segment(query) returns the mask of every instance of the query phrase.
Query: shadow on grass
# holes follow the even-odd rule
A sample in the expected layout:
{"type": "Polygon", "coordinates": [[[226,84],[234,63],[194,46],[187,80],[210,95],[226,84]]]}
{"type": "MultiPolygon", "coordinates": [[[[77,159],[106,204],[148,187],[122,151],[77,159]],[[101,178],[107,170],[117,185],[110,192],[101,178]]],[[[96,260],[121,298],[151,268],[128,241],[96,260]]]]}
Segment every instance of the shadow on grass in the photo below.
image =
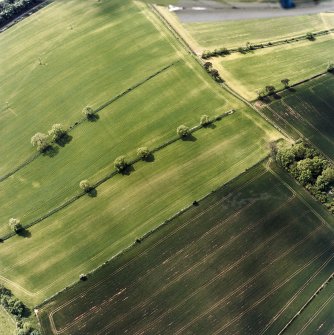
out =
{"type": "Polygon", "coordinates": [[[210,123],[206,125],[203,125],[203,128],[211,129],[215,129],[217,127],[214,123],[210,123]]]}
{"type": "Polygon", "coordinates": [[[275,93],[272,95],[275,100],[278,100],[282,98],[279,94],[275,93]]]}
{"type": "Polygon", "coordinates": [[[124,170],[119,173],[123,175],[127,175],[127,176],[131,174],[131,173],[135,171],[134,167],[132,166],[134,165],[128,165],[124,170]]]}
{"type": "Polygon", "coordinates": [[[87,194],[88,196],[93,198],[97,196],[98,192],[97,192],[96,188],[93,188],[87,192],[87,194]]]}
{"type": "Polygon", "coordinates": [[[291,87],[287,88],[288,90],[288,91],[292,92],[296,92],[298,90],[294,89],[296,88],[291,87]]]}
{"type": "Polygon", "coordinates": [[[192,135],[194,134],[190,134],[190,135],[182,137],[182,141],[189,141],[193,142],[197,141],[197,138],[192,135]]]}
{"type": "Polygon", "coordinates": [[[51,146],[51,145],[45,149],[42,154],[43,156],[47,156],[51,158],[57,155],[59,151],[59,148],[57,147],[51,146]]]}
{"type": "Polygon", "coordinates": [[[71,142],[73,138],[72,136],[68,134],[64,134],[61,138],[57,139],[56,142],[59,146],[63,147],[67,144],[71,142]]]}
{"type": "Polygon", "coordinates": [[[18,236],[25,238],[30,238],[32,236],[30,231],[24,228],[22,229],[18,232],[17,233],[18,236]]]}
{"type": "Polygon", "coordinates": [[[148,156],[143,159],[143,161],[148,162],[154,162],[155,160],[155,158],[153,154],[151,152],[148,156]]]}
{"type": "Polygon", "coordinates": [[[91,122],[95,122],[99,120],[100,118],[101,117],[97,114],[91,114],[93,115],[89,115],[87,118],[88,121],[91,122]]]}

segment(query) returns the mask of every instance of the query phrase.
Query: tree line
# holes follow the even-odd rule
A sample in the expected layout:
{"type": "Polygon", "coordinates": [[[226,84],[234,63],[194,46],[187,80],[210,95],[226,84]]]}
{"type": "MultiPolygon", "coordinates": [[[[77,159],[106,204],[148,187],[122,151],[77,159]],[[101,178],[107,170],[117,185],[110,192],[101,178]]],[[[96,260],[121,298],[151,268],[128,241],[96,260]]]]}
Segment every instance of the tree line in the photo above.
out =
{"type": "Polygon", "coordinates": [[[7,23],[27,10],[38,4],[42,2],[42,0],[3,0],[1,1],[0,2],[0,26],[5,24],[7,23]]]}

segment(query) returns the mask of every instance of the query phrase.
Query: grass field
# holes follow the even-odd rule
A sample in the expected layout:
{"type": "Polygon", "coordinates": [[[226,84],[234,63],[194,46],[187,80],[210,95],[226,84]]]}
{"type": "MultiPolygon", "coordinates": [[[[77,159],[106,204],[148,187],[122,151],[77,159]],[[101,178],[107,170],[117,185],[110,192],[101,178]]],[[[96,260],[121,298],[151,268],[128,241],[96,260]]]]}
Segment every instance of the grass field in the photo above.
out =
{"type": "Polygon", "coordinates": [[[325,37],[318,37],[316,41],[312,42],[308,41],[270,48],[256,51],[245,55],[237,54],[221,59],[216,58],[212,62],[216,65],[223,79],[227,81],[229,85],[237,91],[247,99],[255,99],[257,96],[256,91],[262,89],[268,85],[273,85],[277,89],[283,88],[281,80],[285,78],[290,79],[290,84],[297,82],[322,72],[325,72],[329,61],[333,61],[333,36],[330,35],[325,37]]]}
{"type": "MultiPolygon", "coordinates": [[[[87,282],[82,282],[60,295],[42,308],[39,313],[43,328],[50,334],[114,333],[147,334],[219,334],[277,334],[312,294],[334,270],[334,262],[332,250],[334,241],[333,232],[323,221],[334,224],[333,219],[307,195],[286,176],[282,177],[260,165],[235,180],[231,184],[201,201],[198,207],[194,207],[116,259],[88,278],[87,282]]],[[[325,295],[326,287],[319,296],[325,295]]]]}
{"type": "Polygon", "coordinates": [[[224,119],[213,129],[203,129],[195,133],[195,141],[179,141],[156,153],[154,163],[140,162],[134,166],[134,171],[128,176],[118,175],[97,188],[97,198],[91,198],[87,196],[79,199],[73,204],[30,229],[31,238],[14,237],[0,246],[0,278],[21,298],[28,303],[32,304],[40,302],[44,299],[78,278],[79,273],[91,270],[132,243],[137,237],[152,229],[182,208],[240,173],[266,155],[268,151],[267,142],[270,133],[266,130],[252,126],[253,122],[245,112],[240,111],[224,119]],[[20,257],[24,253],[24,258],[20,257]]]}
{"type": "Polygon", "coordinates": [[[14,335],[16,330],[15,323],[3,308],[0,305],[0,335],[14,335]]]}
{"type": "Polygon", "coordinates": [[[82,197],[70,206],[31,228],[25,238],[18,236],[0,245],[0,280],[27,304],[33,306],[77,279],[80,273],[90,271],[129,245],[139,236],[154,228],[176,212],[248,168],[267,155],[269,142],[281,136],[254,112],[216,85],[193,59],[182,49],[161,24],[144,5],[121,1],[94,3],[57,1],[3,35],[8,52],[21,47],[20,40],[32,46],[27,54],[33,53],[41,47],[37,33],[47,21],[49,29],[44,29],[42,38],[47,45],[54,37],[59,43],[43,59],[48,65],[37,65],[30,77],[20,78],[21,71],[15,81],[13,74],[24,67],[24,56],[13,65],[6,57],[8,69],[1,68],[8,80],[1,94],[5,95],[12,89],[17,105],[3,112],[4,126],[1,131],[8,143],[2,148],[5,159],[3,167],[5,172],[25,152],[30,155],[29,135],[21,148],[20,136],[31,131],[46,130],[56,121],[69,123],[77,120],[82,107],[88,103],[95,107],[174,61],[180,61],[176,64],[132,91],[101,111],[97,122],[85,122],[71,131],[72,140],[53,157],[41,156],[11,177],[1,183],[1,233],[8,231],[8,218],[19,217],[23,225],[45,213],[79,191],[78,182],[87,178],[93,183],[113,170],[113,161],[120,153],[132,158],[139,146],[146,145],[152,148],[175,136],[176,127],[183,123],[192,126],[197,125],[202,114],[213,116],[234,108],[237,112],[217,123],[215,129],[207,128],[196,132],[194,141],[180,141],[155,154],[154,163],[137,163],[129,176],[119,175],[97,188],[97,197],[82,197]],[[28,100],[36,105],[36,109],[18,113],[18,105],[28,100]],[[65,86],[55,84],[61,74],[71,74],[65,86]],[[99,43],[98,63],[88,60],[95,57],[94,43],[99,43]],[[77,39],[62,40],[60,36],[78,32],[77,39]],[[42,91],[30,91],[38,81],[42,91]],[[73,94],[73,106],[63,94],[73,94]],[[93,78],[90,66],[101,74],[93,78]],[[76,89],[68,92],[67,83],[72,83],[76,89]],[[12,136],[13,128],[20,135],[16,138],[12,136]],[[73,23],[73,31],[63,27],[73,23]],[[124,41],[118,38],[124,29],[124,41]],[[18,147],[18,152],[9,151],[13,147],[18,147]],[[142,42],[147,48],[139,48],[142,42]],[[115,47],[109,48],[107,42],[115,47]]]}
{"type": "Polygon", "coordinates": [[[105,1],[98,2],[94,1],[58,0],[1,34],[0,45],[2,52],[0,71],[1,82],[0,87],[0,101],[1,135],[4,141],[0,148],[0,156],[7,158],[0,163],[0,176],[31,155],[35,150],[30,143],[30,137],[37,132],[47,132],[54,123],[62,123],[68,126],[82,117],[81,111],[86,105],[97,106],[180,57],[171,44],[142,13],[145,7],[127,0],[105,1]],[[42,65],[38,64],[41,57],[42,65]]]}
{"type": "MultiPolygon", "coordinates": [[[[36,79],[33,74],[15,92],[18,103],[31,99],[31,103],[49,104],[45,107],[39,106],[30,113],[37,113],[36,117],[18,113],[17,108],[12,107],[3,113],[4,123],[1,133],[8,141],[0,150],[7,159],[2,161],[4,173],[14,165],[12,160],[22,159],[20,145],[24,145],[24,151],[31,153],[29,129],[39,123],[39,113],[43,115],[44,128],[34,129],[46,131],[54,121],[61,122],[66,117],[66,125],[81,117],[81,107],[88,103],[96,107],[118,93],[176,60],[180,61],[100,112],[100,119],[94,123],[86,122],[76,128],[70,133],[73,138],[71,142],[64,147],[57,147],[58,153],[55,157],[41,156],[1,184],[0,199],[2,206],[0,212],[0,234],[10,231],[7,222],[10,217],[19,217],[23,225],[44,214],[78,192],[78,185],[81,180],[87,178],[95,180],[104,175],[105,171],[111,169],[113,160],[121,154],[126,154],[130,157],[134,157],[136,148],[142,145],[153,147],[160,144],[174,136],[176,127],[180,124],[185,123],[191,126],[198,123],[200,115],[205,113],[211,116],[233,108],[237,109],[245,107],[233,97],[218,89],[196,63],[175,47],[175,41],[151,18],[153,22],[148,21],[143,14],[151,16],[145,7],[130,4],[128,11],[117,1],[112,7],[109,2],[100,5],[57,1],[20,25],[15,26],[15,30],[4,33],[1,42],[15,46],[21,35],[27,45],[36,43],[33,32],[40,29],[45,20],[52,22],[49,34],[58,29],[60,34],[63,25],[80,19],[83,12],[90,13],[98,26],[93,27],[91,22],[85,29],[79,32],[80,38],[51,51],[49,57],[60,64],[50,71],[67,72],[66,59],[74,57],[71,51],[84,43],[97,43],[100,31],[104,39],[118,37],[112,33],[114,25],[124,33],[132,47],[125,51],[120,47],[113,50],[112,54],[101,44],[102,52],[99,56],[103,60],[97,69],[105,74],[105,67],[111,70],[107,77],[90,81],[87,88],[73,94],[73,105],[62,108],[59,114],[56,100],[44,99],[42,93],[36,90],[37,97],[30,93],[36,79]],[[141,25],[153,42],[147,48],[142,48],[138,55],[138,36],[128,34],[129,29],[135,29],[136,25],[141,25]],[[58,20],[58,16],[51,15],[54,11],[60,14],[69,10],[74,12],[71,21],[58,20]],[[18,135],[25,133],[25,140],[11,136],[14,128],[23,130],[18,135]],[[119,64],[129,61],[125,57],[129,53],[132,58],[127,70],[119,64]],[[96,34],[86,41],[91,34],[83,34],[89,29],[96,34]],[[104,80],[111,80],[110,86],[106,91],[104,80]],[[95,18],[99,7],[102,17],[95,18]],[[135,27],[126,27],[130,20],[135,27]],[[85,104],[81,102],[82,93],[85,97],[85,104]],[[94,101],[87,100],[89,96],[94,96],[94,101]],[[19,148],[13,152],[12,147],[19,148]]],[[[54,99],[64,99],[63,94],[68,88],[62,86],[63,93],[55,91],[52,81],[43,88],[44,95],[54,92],[54,99]]],[[[246,111],[254,120],[254,124],[249,126],[255,128],[257,123],[270,132],[270,128],[251,112],[246,111]]],[[[81,63],[73,69],[73,83],[76,79],[76,74],[80,74],[76,87],[81,84],[81,63]]],[[[5,73],[13,73],[21,65],[9,63],[10,54],[7,59],[9,68],[5,73]]],[[[95,49],[81,50],[80,59],[85,52],[94,58],[95,49]]],[[[5,85],[4,93],[10,87],[14,91],[14,79],[5,85]]],[[[39,80],[48,79],[49,71],[40,75],[39,80]]],[[[37,64],[36,72],[44,70],[37,64]]],[[[81,25],[73,23],[74,30],[81,25]]],[[[24,63],[24,56],[17,61],[24,63]]],[[[36,39],[45,39],[44,35],[36,39]]],[[[65,35],[70,33],[65,29],[65,35]]],[[[88,66],[85,61],[82,66],[88,66]]]]}
{"type": "Polygon", "coordinates": [[[330,13],[321,13],[321,14],[302,16],[284,17],[280,18],[266,19],[249,20],[229,21],[213,23],[199,23],[183,24],[184,28],[189,32],[191,37],[196,41],[202,50],[207,49],[211,50],[222,47],[233,48],[243,46],[248,42],[254,43],[267,42],[303,35],[309,32],[313,32],[330,29],[334,27],[334,14],[330,13]]]}
{"type": "Polygon", "coordinates": [[[332,103],[334,96],[334,76],[329,74],[322,77],[310,81],[295,88],[295,92],[287,91],[281,94],[281,99],[275,100],[267,105],[263,105],[262,109],[264,113],[289,134],[296,139],[300,137],[304,137],[328,156],[334,160],[334,107],[332,103]]]}

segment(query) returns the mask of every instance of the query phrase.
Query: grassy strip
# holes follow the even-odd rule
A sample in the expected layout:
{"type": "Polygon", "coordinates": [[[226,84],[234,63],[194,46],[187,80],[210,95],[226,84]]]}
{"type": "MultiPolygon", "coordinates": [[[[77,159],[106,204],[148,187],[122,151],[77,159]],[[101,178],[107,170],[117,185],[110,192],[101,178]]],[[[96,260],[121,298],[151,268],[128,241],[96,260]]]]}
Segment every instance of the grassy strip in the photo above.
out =
{"type": "MultiPolygon", "coordinates": [[[[212,51],[208,50],[203,52],[202,57],[204,59],[209,59],[213,57],[226,56],[233,53],[240,53],[244,54],[253,51],[266,48],[273,47],[281,45],[294,43],[307,40],[313,41],[306,35],[299,36],[286,39],[282,39],[271,42],[262,42],[255,44],[250,43],[249,45],[237,47],[238,48],[229,48],[231,49],[223,48],[219,48],[212,51]]],[[[314,38],[316,37],[328,35],[334,33],[334,28],[331,29],[319,31],[311,34],[314,38]]]]}
{"type": "MultiPolygon", "coordinates": [[[[23,224],[23,229],[27,229],[39,223],[73,203],[80,198],[86,194],[86,192],[82,191],[64,202],[60,205],[52,209],[42,216],[24,225],[23,224]]],[[[151,150],[152,153],[159,151],[177,141],[182,140],[181,136],[175,136],[175,137],[151,150]]],[[[117,170],[112,171],[112,172],[96,182],[92,186],[93,190],[119,173],[117,170]]],[[[234,109],[229,111],[215,117],[216,118],[209,123],[212,124],[234,113],[234,109]]],[[[16,234],[15,232],[11,232],[0,237],[0,242],[3,242],[8,239],[15,236],[16,234]]],[[[190,129],[190,132],[193,133],[206,126],[199,125],[190,129]]],[[[128,165],[131,166],[141,160],[141,157],[128,161],[128,165]]],[[[98,110],[94,111],[97,112],[98,110]]]]}
{"type": "MultiPolygon", "coordinates": [[[[178,63],[180,61],[176,61],[164,67],[158,71],[147,77],[141,81],[133,85],[126,90],[112,98],[94,110],[93,111],[94,115],[101,111],[108,106],[114,102],[118,100],[135,89],[139,87],[148,81],[152,79],[168,69],[178,63]]],[[[4,175],[0,177],[0,182],[2,182],[20,170],[28,165],[43,153],[38,152],[34,154],[24,162],[19,165],[11,171],[4,175]]],[[[71,125],[69,127],[66,131],[68,133],[81,124],[86,121],[87,121],[87,117],[83,117],[71,125]]],[[[51,144],[55,144],[54,140],[51,144]]]]}

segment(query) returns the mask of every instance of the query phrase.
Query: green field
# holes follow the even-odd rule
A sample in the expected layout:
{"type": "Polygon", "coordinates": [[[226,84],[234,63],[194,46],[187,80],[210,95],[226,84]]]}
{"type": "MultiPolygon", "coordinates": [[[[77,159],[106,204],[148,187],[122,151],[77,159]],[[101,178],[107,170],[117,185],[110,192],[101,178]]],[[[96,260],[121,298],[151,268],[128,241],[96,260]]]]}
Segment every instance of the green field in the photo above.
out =
{"type": "Polygon", "coordinates": [[[2,53],[0,71],[0,103],[1,133],[3,140],[0,150],[1,157],[7,157],[0,163],[0,175],[4,174],[30,156],[35,150],[30,143],[31,136],[37,132],[47,132],[55,122],[68,126],[82,117],[81,111],[87,104],[96,107],[165,66],[182,57],[175,50],[173,43],[159,32],[153,23],[150,23],[142,12],[146,7],[127,0],[103,1],[99,2],[95,1],[57,0],[35,14],[1,34],[0,49],[2,53]],[[43,65],[38,65],[40,56],[43,65]]]}
{"type": "Polygon", "coordinates": [[[14,320],[10,317],[4,309],[0,306],[0,335],[14,335],[16,329],[14,320]]]}
{"type": "MultiPolygon", "coordinates": [[[[148,334],[222,334],[277,334],[314,292],[334,270],[333,245],[333,218],[316,203],[285,174],[273,166],[274,171],[259,165],[225,187],[214,193],[180,216],[89,277],[87,282],[81,282],[58,296],[39,310],[39,318],[46,333],[51,334],[113,333],[148,334]]],[[[318,302],[329,289],[327,286],[319,295],[318,302]]]]}
{"type": "MultiPolygon", "coordinates": [[[[71,131],[72,141],[64,147],[57,146],[58,153],[53,157],[41,156],[1,184],[0,195],[1,206],[0,215],[0,234],[8,233],[9,229],[7,222],[10,217],[19,217],[23,226],[44,214],[78,192],[78,183],[83,179],[96,180],[112,169],[112,162],[118,155],[125,154],[130,158],[134,157],[136,148],[143,145],[154,147],[173,137],[177,126],[183,122],[191,126],[197,124],[201,114],[215,115],[233,108],[245,108],[239,101],[219,89],[183,51],[176,49],[175,42],[158,24],[146,8],[129,3],[123,8],[123,1],[99,4],[57,1],[2,35],[0,42],[7,47],[8,55],[3,62],[8,68],[1,68],[9,80],[4,84],[0,96],[11,90],[15,97],[9,108],[2,112],[4,126],[0,132],[5,140],[0,152],[6,159],[1,162],[0,171],[7,172],[35,150],[30,146],[30,137],[36,130],[47,131],[54,122],[62,122],[67,126],[81,117],[81,108],[87,104],[97,107],[112,97],[176,60],[180,61],[101,111],[97,122],[85,122],[71,131]],[[70,40],[49,52],[46,68],[36,64],[35,70],[16,88],[21,76],[14,76],[15,71],[30,60],[36,63],[32,55],[28,52],[17,60],[18,64],[10,62],[11,53],[10,45],[19,47],[21,42],[31,47],[37,58],[38,41],[46,39],[49,44],[53,37],[58,40],[57,32],[70,40]],[[97,74],[94,80],[88,80],[92,74],[86,59],[95,57],[95,48],[81,48],[99,42],[99,65],[91,64],[97,74]],[[68,72],[67,64],[75,60],[79,63],[70,72],[69,80],[56,91],[54,86],[60,75],[68,72]],[[118,36],[123,30],[128,42],[132,46],[124,51],[124,43],[111,51],[104,46],[105,39],[110,39],[111,44],[122,43],[118,36]],[[132,29],[136,30],[138,25],[153,42],[147,43],[139,35],[127,33],[132,29]],[[37,38],[35,32],[41,29],[47,19],[51,23],[52,29],[43,31],[43,35],[37,38]],[[23,113],[24,104],[33,104],[38,106],[23,113]],[[73,31],[62,30],[64,25],[73,22],[73,31]],[[139,38],[149,46],[140,49],[138,55],[139,38]],[[96,26],[90,21],[81,18],[89,13],[96,26]],[[80,35],[72,41],[67,35],[71,33],[80,35]],[[71,83],[76,87],[75,92],[68,90],[71,83]],[[17,136],[12,136],[14,129],[21,129],[17,136]],[[43,86],[41,82],[52,78],[48,85],[43,86]],[[64,93],[71,94],[72,99],[64,99],[64,93]],[[32,91],[35,85],[42,86],[41,90],[32,91]],[[118,26],[117,35],[113,32],[113,26],[118,26]],[[80,45],[80,54],[73,53],[80,45]],[[67,105],[59,108],[60,100],[67,105]],[[87,87],[81,83],[88,81],[87,87]],[[73,11],[72,16],[66,12],[73,11]],[[128,68],[122,64],[129,63],[128,68]],[[146,15],[153,21],[147,20],[146,15]],[[103,38],[101,42],[99,33],[103,38]]],[[[246,111],[254,120],[249,132],[255,131],[256,123],[272,132],[253,112],[246,111]]]]}
{"type": "Polygon", "coordinates": [[[220,47],[233,48],[243,46],[248,42],[254,43],[267,42],[303,35],[309,32],[313,32],[330,29],[334,27],[334,14],[328,13],[323,13],[314,15],[285,17],[268,19],[244,20],[240,20],[217,22],[183,24],[184,28],[189,32],[191,37],[197,42],[200,48],[212,50],[220,47]]]}
{"type": "Polygon", "coordinates": [[[179,141],[156,153],[154,163],[140,162],[134,166],[134,171],[128,176],[118,175],[97,188],[97,198],[82,197],[73,204],[30,229],[31,239],[18,236],[7,241],[0,247],[0,278],[21,298],[28,303],[37,303],[78,278],[79,273],[91,270],[108,259],[133,242],[136,238],[155,227],[179,210],[240,173],[266,155],[268,151],[267,142],[269,135],[265,130],[253,126],[253,121],[245,112],[239,111],[217,123],[215,129],[203,129],[195,133],[195,141],[179,141]]]}
{"type": "Polygon", "coordinates": [[[212,61],[219,71],[223,79],[233,88],[247,99],[255,99],[257,96],[256,91],[262,89],[268,85],[272,85],[277,89],[284,88],[280,81],[285,78],[291,79],[290,85],[322,72],[325,72],[329,61],[333,61],[333,36],[329,35],[324,37],[318,37],[316,41],[312,42],[308,41],[258,50],[252,53],[244,54],[236,54],[222,59],[218,57],[212,61]]]}
{"type": "Polygon", "coordinates": [[[334,107],[332,103],[334,96],[334,77],[331,73],[319,78],[315,79],[294,88],[293,92],[287,90],[281,94],[281,99],[275,100],[269,104],[263,104],[261,108],[265,115],[271,119],[294,138],[304,137],[329,157],[334,160],[334,107]]]}
{"type": "Polygon", "coordinates": [[[1,94],[12,91],[14,103],[3,114],[5,126],[1,131],[6,143],[1,149],[7,158],[3,163],[3,171],[7,172],[15,164],[34,151],[29,144],[31,134],[38,130],[46,131],[55,122],[63,122],[68,125],[81,118],[81,108],[87,104],[97,107],[112,97],[176,61],[178,62],[125,95],[101,111],[97,122],[84,122],[71,131],[72,141],[63,147],[58,147],[55,157],[41,156],[1,183],[0,234],[9,232],[8,221],[10,217],[19,218],[24,225],[46,213],[79,192],[79,181],[87,178],[93,183],[113,171],[113,160],[122,153],[133,159],[137,148],[144,145],[153,148],[174,137],[177,126],[184,123],[191,127],[197,125],[202,114],[217,115],[234,108],[236,112],[209,128],[199,130],[192,141],[179,141],[156,153],[152,163],[138,162],[129,176],[118,175],[97,188],[96,198],[84,196],[66,208],[31,228],[25,238],[17,236],[0,245],[0,280],[30,306],[38,303],[77,279],[80,273],[90,271],[129,245],[138,237],[155,227],[181,209],[245,170],[267,155],[269,142],[282,136],[255,113],[215,84],[197,63],[182,49],[144,4],[120,1],[95,3],[75,1],[57,1],[2,35],[8,53],[25,43],[30,51],[16,62],[5,59],[7,81],[1,94]],[[42,58],[48,65],[38,65],[36,48],[42,48],[44,39],[47,47],[53,38],[60,43],[42,58]],[[14,73],[23,67],[28,58],[36,65],[30,76],[14,78],[14,73]],[[63,85],[55,85],[65,73],[69,80],[63,85]],[[42,36],[37,35],[47,21],[49,29],[44,29],[42,36]],[[22,111],[25,104],[36,107],[22,111]],[[97,57],[94,42],[100,47],[97,57]],[[14,128],[18,133],[18,137],[11,136],[14,128]],[[67,34],[78,34],[74,40],[67,34]],[[63,29],[72,23],[73,29],[63,29]],[[64,94],[70,94],[73,100],[68,99],[64,94]],[[37,83],[42,87],[40,92],[36,87],[37,83]],[[14,147],[18,147],[17,151],[10,151],[14,147]]]}

